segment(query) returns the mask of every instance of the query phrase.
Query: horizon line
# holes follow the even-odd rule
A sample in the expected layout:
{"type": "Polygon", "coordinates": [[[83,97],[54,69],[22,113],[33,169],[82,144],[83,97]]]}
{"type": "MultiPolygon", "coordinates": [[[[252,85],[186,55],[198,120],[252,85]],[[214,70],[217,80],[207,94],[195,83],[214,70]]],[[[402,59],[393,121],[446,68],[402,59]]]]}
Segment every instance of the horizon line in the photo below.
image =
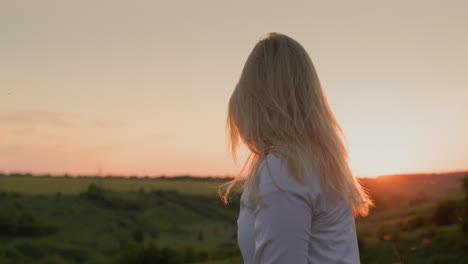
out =
{"type": "MultiPolygon", "coordinates": [[[[63,174],[55,173],[42,173],[20,172],[6,172],[0,171],[0,176],[8,176],[35,177],[61,177],[84,178],[114,178],[137,179],[170,179],[183,178],[206,179],[233,179],[237,177],[230,174],[220,175],[202,175],[184,174],[168,175],[164,174],[156,175],[145,175],[123,174],[112,174],[112,173],[100,175],[98,174],[79,174],[61,173],[63,174]]],[[[369,176],[356,176],[356,178],[367,179],[373,179],[382,177],[397,176],[405,176],[428,175],[457,174],[458,173],[468,173],[468,169],[463,169],[461,170],[438,171],[432,172],[423,172],[401,173],[388,174],[378,175],[373,177],[369,176]]]]}

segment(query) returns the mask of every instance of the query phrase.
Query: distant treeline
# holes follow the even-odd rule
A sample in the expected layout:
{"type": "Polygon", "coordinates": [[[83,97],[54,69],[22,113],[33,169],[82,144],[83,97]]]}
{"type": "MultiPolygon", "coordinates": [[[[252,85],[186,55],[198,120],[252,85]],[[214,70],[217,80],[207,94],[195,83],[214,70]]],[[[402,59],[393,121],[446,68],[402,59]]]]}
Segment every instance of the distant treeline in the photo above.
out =
{"type": "MultiPolygon", "coordinates": [[[[8,173],[0,172],[0,177],[5,176],[28,177],[54,177],[77,178],[104,178],[127,179],[166,179],[185,180],[189,179],[191,180],[210,181],[214,180],[217,181],[221,180],[226,181],[234,179],[234,176],[199,176],[187,175],[169,176],[163,175],[155,176],[143,175],[145,176],[127,175],[116,175],[112,174],[100,175],[72,175],[67,173],[63,174],[40,174],[26,173],[14,172],[8,173]]],[[[430,177],[434,177],[440,179],[440,177],[451,177],[460,178],[468,172],[468,171],[454,171],[456,172],[436,173],[420,173],[402,174],[382,175],[374,178],[362,177],[357,177],[365,180],[372,179],[376,179],[383,180],[387,179],[396,180],[408,180],[410,176],[412,180],[418,179],[419,180],[425,180],[430,177]]]]}
{"type": "Polygon", "coordinates": [[[65,173],[66,174],[42,174],[22,173],[14,172],[10,173],[6,173],[0,172],[0,177],[6,176],[23,177],[55,177],[76,178],[80,178],[99,179],[103,178],[124,179],[152,179],[156,180],[160,179],[183,180],[188,180],[211,181],[227,181],[235,178],[231,176],[195,176],[190,175],[170,176],[160,175],[162,176],[147,176],[149,175],[141,176],[136,176],[132,175],[128,176],[107,174],[109,175],[73,175],[65,173]]]}

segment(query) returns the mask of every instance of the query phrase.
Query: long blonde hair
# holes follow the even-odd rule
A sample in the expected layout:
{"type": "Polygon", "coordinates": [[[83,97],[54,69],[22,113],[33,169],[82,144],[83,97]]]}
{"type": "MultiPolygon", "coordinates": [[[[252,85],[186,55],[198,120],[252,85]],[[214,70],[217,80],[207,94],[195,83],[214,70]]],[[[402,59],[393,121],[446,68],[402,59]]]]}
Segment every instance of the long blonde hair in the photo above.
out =
{"type": "Polygon", "coordinates": [[[236,184],[244,182],[244,188],[251,186],[258,192],[258,173],[259,166],[269,153],[275,153],[285,161],[291,173],[298,182],[303,183],[301,176],[305,172],[304,156],[312,162],[325,194],[340,198],[351,202],[355,215],[366,216],[373,202],[352,173],[348,164],[348,154],[344,142],[343,132],[330,108],[314,66],[307,52],[297,41],[283,34],[271,32],[257,43],[248,57],[238,82],[229,101],[226,128],[233,157],[235,161],[238,147],[243,144],[248,148],[250,154],[241,171],[239,176],[221,186],[218,191],[224,202],[228,204],[230,191],[236,184]],[[225,186],[228,188],[222,193],[225,186]]]}

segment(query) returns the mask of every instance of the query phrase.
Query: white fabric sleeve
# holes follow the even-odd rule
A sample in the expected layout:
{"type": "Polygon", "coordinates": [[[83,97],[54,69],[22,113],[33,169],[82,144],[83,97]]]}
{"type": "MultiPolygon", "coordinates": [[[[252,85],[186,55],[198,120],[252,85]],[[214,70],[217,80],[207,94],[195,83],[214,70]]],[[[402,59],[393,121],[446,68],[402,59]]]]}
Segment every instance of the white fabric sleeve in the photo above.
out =
{"type": "Polygon", "coordinates": [[[262,201],[268,207],[261,207],[258,205],[254,212],[255,218],[254,231],[255,229],[255,251],[253,263],[258,264],[288,263],[301,264],[307,264],[309,239],[310,239],[310,229],[312,217],[312,208],[304,197],[296,193],[279,191],[274,191],[261,196],[262,201]]]}

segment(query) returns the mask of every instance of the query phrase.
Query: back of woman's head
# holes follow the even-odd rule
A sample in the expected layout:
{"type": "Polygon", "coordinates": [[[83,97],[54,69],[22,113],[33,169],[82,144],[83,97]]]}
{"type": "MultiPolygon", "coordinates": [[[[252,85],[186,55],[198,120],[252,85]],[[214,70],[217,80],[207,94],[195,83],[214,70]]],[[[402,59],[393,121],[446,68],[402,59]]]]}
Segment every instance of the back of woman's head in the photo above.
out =
{"type": "Polygon", "coordinates": [[[316,175],[320,178],[324,190],[327,195],[333,195],[351,201],[355,214],[366,215],[372,202],[352,174],[347,161],[347,151],[343,141],[342,131],[329,106],[316,71],[308,53],[297,41],[283,34],[272,32],[257,43],[248,57],[239,80],[229,101],[228,107],[227,128],[234,158],[239,145],[245,144],[250,151],[250,157],[243,169],[244,175],[228,183],[228,188],[224,196],[225,202],[232,186],[242,180],[246,180],[246,184],[252,184],[256,190],[258,184],[257,173],[260,164],[269,153],[275,153],[283,159],[294,177],[302,184],[305,170],[304,158],[310,160],[314,165],[316,175]]]}

